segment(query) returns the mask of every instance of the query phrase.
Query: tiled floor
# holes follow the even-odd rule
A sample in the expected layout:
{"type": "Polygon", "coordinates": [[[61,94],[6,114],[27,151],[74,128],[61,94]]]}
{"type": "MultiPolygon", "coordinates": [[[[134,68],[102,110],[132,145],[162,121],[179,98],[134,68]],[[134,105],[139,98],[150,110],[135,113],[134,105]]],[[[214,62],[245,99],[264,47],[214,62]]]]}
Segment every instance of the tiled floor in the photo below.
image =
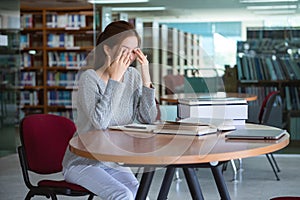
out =
{"type": "MultiPolygon", "coordinates": [[[[295,195],[300,196],[300,155],[275,155],[278,162],[282,170],[279,174],[281,179],[280,181],[276,181],[275,177],[265,156],[243,159],[243,170],[239,174],[237,181],[232,181],[232,168],[228,164],[228,169],[224,173],[226,181],[232,200],[267,200],[271,197],[283,195],[295,195]]],[[[23,200],[27,192],[27,190],[23,182],[18,160],[17,154],[13,154],[0,158],[0,200],[23,200]]],[[[215,184],[212,179],[212,175],[209,169],[198,169],[197,173],[201,186],[205,200],[216,200],[220,199],[217,192],[215,184]]],[[[182,171],[179,170],[180,177],[182,177],[181,181],[173,181],[169,195],[169,200],[187,200],[191,199],[187,186],[182,174],[182,171]]],[[[154,182],[152,183],[149,196],[151,200],[156,199],[161,184],[161,180],[164,170],[160,169],[155,173],[154,182]]],[[[79,197],[73,198],[63,197],[59,197],[59,199],[67,200],[68,199],[88,199],[86,198],[79,197]]],[[[33,200],[38,199],[47,199],[40,197],[34,197],[33,200]]],[[[98,197],[93,199],[99,199],[98,197]]]]}

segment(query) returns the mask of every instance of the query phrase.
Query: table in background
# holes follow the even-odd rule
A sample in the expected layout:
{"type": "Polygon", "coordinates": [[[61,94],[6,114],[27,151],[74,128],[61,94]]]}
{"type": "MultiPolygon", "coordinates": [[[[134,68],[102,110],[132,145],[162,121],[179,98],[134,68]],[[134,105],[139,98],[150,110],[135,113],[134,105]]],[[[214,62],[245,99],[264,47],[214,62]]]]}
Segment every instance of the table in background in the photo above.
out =
{"type": "MultiPolygon", "coordinates": [[[[80,156],[101,161],[105,161],[121,163],[130,166],[139,166],[144,167],[144,169],[136,199],[145,199],[148,193],[156,167],[166,167],[167,169],[162,185],[161,190],[158,195],[158,199],[166,199],[171,184],[170,180],[173,176],[176,168],[182,168],[183,170],[193,199],[203,199],[201,189],[194,168],[204,165],[209,165],[214,177],[222,200],[229,200],[230,198],[219,163],[233,159],[251,157],[273,152],[281,149],[289,144],[289,134],[287,134],[279,140],[272,141],[268,140],[229,140],[224,138],[227,133],[220,133],[197,137],[195,136],[171,135],[134,132],[127,132],[108,130],[99,130],[81,134],[71,139],[70,143],[70,151],[80,156]]],[[[276,129],[276,128],[262,125],[246,124],[246,129],[276,129]]]]}

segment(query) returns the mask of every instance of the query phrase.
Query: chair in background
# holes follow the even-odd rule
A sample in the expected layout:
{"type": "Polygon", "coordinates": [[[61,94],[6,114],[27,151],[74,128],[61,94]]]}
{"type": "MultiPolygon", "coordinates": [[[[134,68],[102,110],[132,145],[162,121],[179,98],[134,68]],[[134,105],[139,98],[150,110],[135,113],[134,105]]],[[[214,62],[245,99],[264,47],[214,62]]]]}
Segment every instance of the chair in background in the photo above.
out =
{"type": "Polygon", "coordinates": [[[184,91],[184,76],[182,75],[176,75],[171,74],[164,76],[165,87],[166,89],[166,94],[183,93],[184,91]]]}
{"type": "MultiPolygon", "coordinates": [[[[260,110],[258,117],[258,123],[264,125],[277,126],[282,124],[281,118],[282,119],[281,101],[280,92],[278,91],[273,91],[268,94],[263,101],[260,110]],[[279,119],[274,121],[270,120],[270,117],[275,108],[278,109],[276,115],[276,116],[279,119]],[[281,105],[277,105],[277,107],[273,107],[275,102],[281,105]]],[[[270,154],[265,154],[271,166],[277,180],[279,181],[280,179],[277,173],[278,172],[280,172],[280,169],[274,157],[273,153],[268,153],[270,154]]],[[[237,177],[237,170],[241,168],[242,163],[242,159],[239,159],[239,168],[236,167],[234,160],[231,160],[230,163],[232,164],[233,172],[233,181],[235,181],[237,177]]],[[[227,163],[228,162],[224,163],[222,171],[224,172],[227,168],[227,163]]]]}
{"type": "Polygon", "coordinates": [[[56,195],[75,196],[82,196],[89,195],[88,200],[93,200],[94,194],[82,187],[78,185],[66,182],[65,180],[49,179],[44,179],[43,175],[48,175],[61,172],[62,170],[62,161],[64,154],[69,142],[76,130],[75,124],[67,118],[60,116],[48,114],[35,114],[24,117],[20,124],[20,130],[21,146],[18,147],[18,152],[23,175],[24,180],[26,185],[29,190],[25,199],[28,200],[37,195],[49,197],[53,200],[57,199],[56,195]],[[32,172],[41,177],[37,184],[32,184],[29,173],[32,172]]]}
{"type": "MultiPolygon", "coordinates": [[[[272,116],[272,110],[273,112],[275,107],[274,104],[276,102],[279,108],[281,108],[281,102],[280,92],[278,91],[272,91],[274,92],[270,92],[265,98],[262,103],[259,114],[258,119],[259,124],[277,126],[275,125],[279,126],[280,129],[281,127],[282,121],[278,123],[279,122],[271,123],[270,120],[270,116],[272,116]]],[[[278,172],[280,172],[280,169],[273,155],[273,153],[268,153],[270,154],[266,154],[266,156],[271,166],[277,180],[279,181],[280,179],[277,173],[278,172]]],[[[282,110],[280,109],[277,115],[276,115],[279,119],[280,121],[282,118],[282,114],[281,116],[282,110]]]]}

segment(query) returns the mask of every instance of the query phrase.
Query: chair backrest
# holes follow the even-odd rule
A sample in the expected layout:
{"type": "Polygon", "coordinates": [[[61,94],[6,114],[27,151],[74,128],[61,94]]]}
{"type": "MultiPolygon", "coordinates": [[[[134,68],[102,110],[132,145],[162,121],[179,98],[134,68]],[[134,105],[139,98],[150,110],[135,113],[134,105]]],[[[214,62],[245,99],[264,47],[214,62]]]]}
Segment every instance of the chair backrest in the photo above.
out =
{"type": "Polygon", "coordinates": [[[280,92],[278,91],[272,91],[267,95],[263,101],[260,109],[259,116],[258,120],[260,124],[262,124],[267,121],[268,121],[270,116],[273,105],[277,97],[280,97],[280,92]]]}
{"type": "Polygon", "coordinates": [[[36,114],[27,116],[21,121],[20,128],[20,134],[22,147],[24,148],[27,162],[28,166],[28,170],[41,174],[47,174],[59,172],[62,170],[62,161],[64,154],[69,142],[76,130],[76,126],[72,121],[67,118],[60,116],[49,114],[36,114]]]}
{"type": "Polygon", "coordinates": [[[219,84],[221,83],[221,77],[217,77],[185,77],[184,82],[184,92],[187,93],[195,93],[193,92],[200,93],[214,93],[218,91],[219,84]]]}
{"type": "Polygon", "coordinates": [[[182,75],[176,75],[171,74],[164,76],[164,80],[166,89],[166,94],[170,94],[179,93],[183,92],[184,84],[184,76],[182,75]]]}

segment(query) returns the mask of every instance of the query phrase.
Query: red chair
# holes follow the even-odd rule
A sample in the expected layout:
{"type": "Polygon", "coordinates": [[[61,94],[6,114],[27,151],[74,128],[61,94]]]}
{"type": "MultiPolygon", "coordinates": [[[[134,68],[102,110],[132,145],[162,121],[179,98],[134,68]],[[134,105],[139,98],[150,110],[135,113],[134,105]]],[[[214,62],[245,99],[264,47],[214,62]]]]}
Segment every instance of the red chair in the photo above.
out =
{"type": "MultiPolygon", "coordinates": [[[[280,98],[280,92],[278,91],[273,91],[268,94],[263,101],[260,110],[258,120],[260,124],[269,125],[268,121],[271,115],[271,112],[274,107],[273,105],[277,98],[280,98]]],[[[270,154],[266,154],[268,160],[276,177],[276,178],[279,182],[280,179],[277,173],[278,172],[280,172],[280,169],[272,153],[268,153],[270,154]]]]}
{"type": "Polygon", "coordinates": [[[33,172],[38,175],[42,176],[60,172],[62,171],[62,161],[64,154],[69,142],[76,130],[75,124],[70,120],[64,117],[48,114],[36,114],[34,115],[29,115],[22,120],[20,124],[20,130],[21,146],[18,147],[18,152],[23,175],[24,180],[26,185],[29,190],[25,199],[28,200],[37,195],[49,197],[53,200],[58,200],[56,195],[75,196],[82,196],[89,195],[88,200],[93,200],[94,194],[82,187],[78,185],[66,182],[65,180],[56,180],[42,179],[36,184],[32,184],[30,179],[29,172],[33,172]]]}

